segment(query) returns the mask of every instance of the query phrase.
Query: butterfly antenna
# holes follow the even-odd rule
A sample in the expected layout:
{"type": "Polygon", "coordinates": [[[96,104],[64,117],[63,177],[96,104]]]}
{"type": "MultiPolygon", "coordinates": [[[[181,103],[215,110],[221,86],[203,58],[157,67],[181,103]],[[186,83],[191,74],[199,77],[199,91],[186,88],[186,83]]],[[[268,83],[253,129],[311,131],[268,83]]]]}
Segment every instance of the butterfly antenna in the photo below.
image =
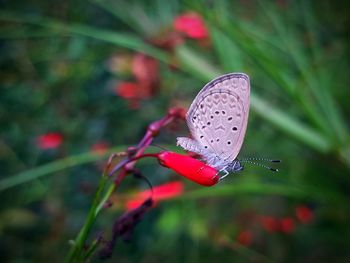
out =
{"type": "Polygon", "coordinates": [[[277,159],[260,158],[254,157],[247,157],[249,158],[244,158],[240,161],[263,161],[275,163],[278,163],[283,162],[281,160],[277,159]]]}
{"type": "MultiPolygon", "coordinates": [[[[253,165],[259,166],[272,171],[276,172],[280,171],[278,169],[270,167],[270,166],[265,165],[261,163],[259,163],[252,161],[249,159],[245,159],[241,160],[238,161],[245,163],[249,163],[253,165]]],[[[259,160],[261,158],[254,158],[259,160]]],[[[266,161],[266,160],[267,159],[263,160],[266,161]]]]}
{"type": "Polygon", "coordinates": [[[149,145],[160,149],[166,151],[167,151],[169,150],[157,144],[152,144],[154,143],[151,144],[149,145]]]}

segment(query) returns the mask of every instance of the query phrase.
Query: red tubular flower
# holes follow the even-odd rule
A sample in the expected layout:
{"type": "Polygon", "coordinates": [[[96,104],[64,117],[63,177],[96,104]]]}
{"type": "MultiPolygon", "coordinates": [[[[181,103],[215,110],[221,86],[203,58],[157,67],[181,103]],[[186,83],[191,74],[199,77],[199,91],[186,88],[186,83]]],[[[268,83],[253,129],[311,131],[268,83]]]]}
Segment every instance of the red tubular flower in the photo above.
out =
{"type": "Polygon", "coordinates": [[[175,18],[173,23],[174,29],[185,34],[187,37],[195,39],[203,39],[208,38],[208,31],[201,16],[198,14],[194,12],[190,12],[183,14],[175,18]]]}
{"type": "Polygon", "coordinates": [[[167,183],[154,187],[153,188],[153,192],[150,190],[146,190],[139,193],[132,199],[127,202],[126,205],[127,210],[131,210],[136,208],[140,206],[144,201],[147,198],[151,196],[155,203],[159,202],[160,201],[170,199],[176,197],[180,195],[184,192],[184,187],[183,183],[178,181],[177,181],[167,183]]]}
{"type": "Polygon", "coordinates": [[[238,234],[237,238],[237,242],[238,242],[243,245],[246,246],[250,246],[252,244],[253,240],[253,233],[251,231],[247,230],[245,231],[243,231],[238,234]]]}
{"type": "Polygon", "coordinates": [[[289,234],[293,232],[295,228],[295,224],[293,219],[290,217],[285,217],[280,220],[280,223],[281,231],[287,234],[289,234]]]}
{"type": "Polygon", "coordinates": [[[308,207],[303,205],[299,205],[301,206],[296,207],[296,216],[300,222],[304,223],[308,223],[312,221],[314,216],[313,213],[313,211],[308,207]]]}
{"type": "Polygon", "coordinates": [[[63,138],[61,134],[56,132],[51,132],[53,133],[49,133],[41,135],[37,138],[37,147],[43,150],[50,149],[54,149],[58,147],[62,144],[63,140],[63,138]]]}
{"type": "Polygon", "coordinates": [[[205,186],[210,186],[214,185],[218,182],[219,178],[218,171],[212,167],[211,167],[200,161],[191,157],[171,152],[166,151],[166,152],[159,153],[157,157],[161,165],[173,170],[179,174],[196,183],[205,186]]]}

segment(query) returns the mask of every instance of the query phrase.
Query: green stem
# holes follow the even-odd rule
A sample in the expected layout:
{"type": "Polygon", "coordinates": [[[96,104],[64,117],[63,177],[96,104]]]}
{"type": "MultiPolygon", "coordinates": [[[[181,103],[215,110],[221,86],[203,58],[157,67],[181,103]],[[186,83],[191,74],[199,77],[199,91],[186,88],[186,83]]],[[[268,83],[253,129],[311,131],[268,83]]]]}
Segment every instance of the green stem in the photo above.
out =
{"type": "MultiPolygon", "coordinates": [[[[113,192],[115,188],[114,183],[112,188],[111,186],[104,194],[102,198],[101,197],[109,178],[104,174],[101,179],[97,190],[91,207],[84,225],[81,229],[76,239],[75,240],[74,244],[69,253],[66,261],[67,263],[72,262],[79,262],[83,258],[82,254],[86,239],[91,230],[92,226],[96,219],[103,206],[103,204],[109,197],[113,192]],[[113,191],[110,189],[113,188],[113,191]]],[[[89,254],[93,253],[90,248],[88,251],[89,254]]]]}
{"type": "Polygon", "coordinates": [[[83,262],[86,262],[91,256],[99,244],[99,240],[97,239],[95,239],[90,246],[85,254],[83,258],[83,262]]]}
{"type": "Polygon", "coordinates": [[[116,189],[116,184],[114,183],[110,185],[105,194],[102,198],[100,202],[97,206],[95,212],[95,216],[97,216],[102,209],[104,205],[109,198],[116,189]]]}

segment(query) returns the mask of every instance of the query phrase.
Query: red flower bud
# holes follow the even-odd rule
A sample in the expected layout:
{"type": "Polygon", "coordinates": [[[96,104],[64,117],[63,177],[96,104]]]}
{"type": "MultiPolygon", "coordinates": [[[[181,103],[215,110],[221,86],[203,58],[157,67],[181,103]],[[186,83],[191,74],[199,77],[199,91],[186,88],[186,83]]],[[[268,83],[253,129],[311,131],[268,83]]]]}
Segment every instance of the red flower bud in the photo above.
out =
{"type": "Polygon", "coordinates": [[[310,208],[306,206],[301,205],[296,208],[296,215],[299,221],[303,223],[308,223],[312,221],[314,216],[313,212],[310,208]]]}
{"type": "Polygon", "coordinates": [[[207,29],[201,16],[198,14],[194,12],[189,12],[178,16],[174,18],[173,26],[176,31],[184,33],[187,37],[194,39],[204,39],[208,38],[209,34],[207,29]]]}
{"type": "Polygon", "coordinates": [[[281,231],[287,234],[289,234],[293,232],[295,228],[295,224],[293,219],[289,217],[285,217],[280,220],[281,227],[281,231]]]}
{"type": "Polygon", "coordinates": [[[39,136],[38,138],[37,136],[37,147],[43,150],[49,149],[53,149],[57,148],[62,144],[63,140],[63,138],[61,134],[57,132],[50,132],[52,133],[47,133],[39,136]]]}
{"type": "Polygon", "coordinates": [[[173,170],[179,174],[198,184],[206,186],[210,186],[214,185],[218,182],[219,178],[218,171],[212,167],[207,165],[200,161],[191,157],[171,152],[166,151],[159,154],[157,157],[161,165],[173,170]]]}
{"type": "Polygon", "coordinates": [[[251,231],[247,230],[245,231],[243,231],[239,233],[237,237],[237,241],[242,245],[246,246],[250,246],[252,244],[253,240],[253,233],[251,231]]]}

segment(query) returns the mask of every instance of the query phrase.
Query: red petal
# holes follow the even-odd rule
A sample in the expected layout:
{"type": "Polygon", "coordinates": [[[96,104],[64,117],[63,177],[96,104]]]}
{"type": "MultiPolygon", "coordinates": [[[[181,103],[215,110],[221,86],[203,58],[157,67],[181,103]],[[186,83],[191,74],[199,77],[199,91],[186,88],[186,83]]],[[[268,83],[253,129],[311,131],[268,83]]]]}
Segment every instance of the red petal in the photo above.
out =
{"type": "Polygon", "coordinates": [[[157,186],[153,187],[153,194],[151,190],[146,190],[139,193],[133,199],[129,200],[126,204],[126,206],[128,210],[133,209],[139,206],[143,203],[145,199],[151,196],[152,196],[153,200],[156,202],[173,198],[182,194],[184,190],[184,186],[182,182],[180,182],[174,181],[176,182],[171,182],[167,183],[157,186]]]}
{"type": "Polygon", "coordinates": [[[313,212],[309,207],[305,206],[298,206],[296,209],[296,215],[299,221],[303,223],[308,223],[312,221],[314,216],[313,213],[313,212]]]}
{"type": "Polygon", "coordinates": [[[37,138],[37,144],[38,148],[43,149],[53,149],[58,147],[63,142],[63,138],[61,134],[60,133],[52,132],[54,133],[49,133],[42,135],[37,138]]]}
{"type": "Polygon", "coordinates": [[[139,98],[139,89],[138,84],[131,82],[120,82],[115,89],[116,94],[123,98],[128,99],[139,98]]]}
{"type": "Polygon", "coordinates": [[[188,37],[196,39],[200,39],[207,38],[208,36],[208,32],[203,20],[201,16],[196,13],[192,12],[189,12],[176,17],[174,20],[173,25],[174,29],[180,32],[185,33],[188,37]]]}
{"type": "Polygon", "coordinates": [[[173,170],[179,174],[187,178],[192,181],[205,186],[211,186],[216,184],[219,180],[218,171],[215,169],[198,160],[191,157],[171,152],[163,152],[159,154],[158,159],[161,165],[173,170]]]}

